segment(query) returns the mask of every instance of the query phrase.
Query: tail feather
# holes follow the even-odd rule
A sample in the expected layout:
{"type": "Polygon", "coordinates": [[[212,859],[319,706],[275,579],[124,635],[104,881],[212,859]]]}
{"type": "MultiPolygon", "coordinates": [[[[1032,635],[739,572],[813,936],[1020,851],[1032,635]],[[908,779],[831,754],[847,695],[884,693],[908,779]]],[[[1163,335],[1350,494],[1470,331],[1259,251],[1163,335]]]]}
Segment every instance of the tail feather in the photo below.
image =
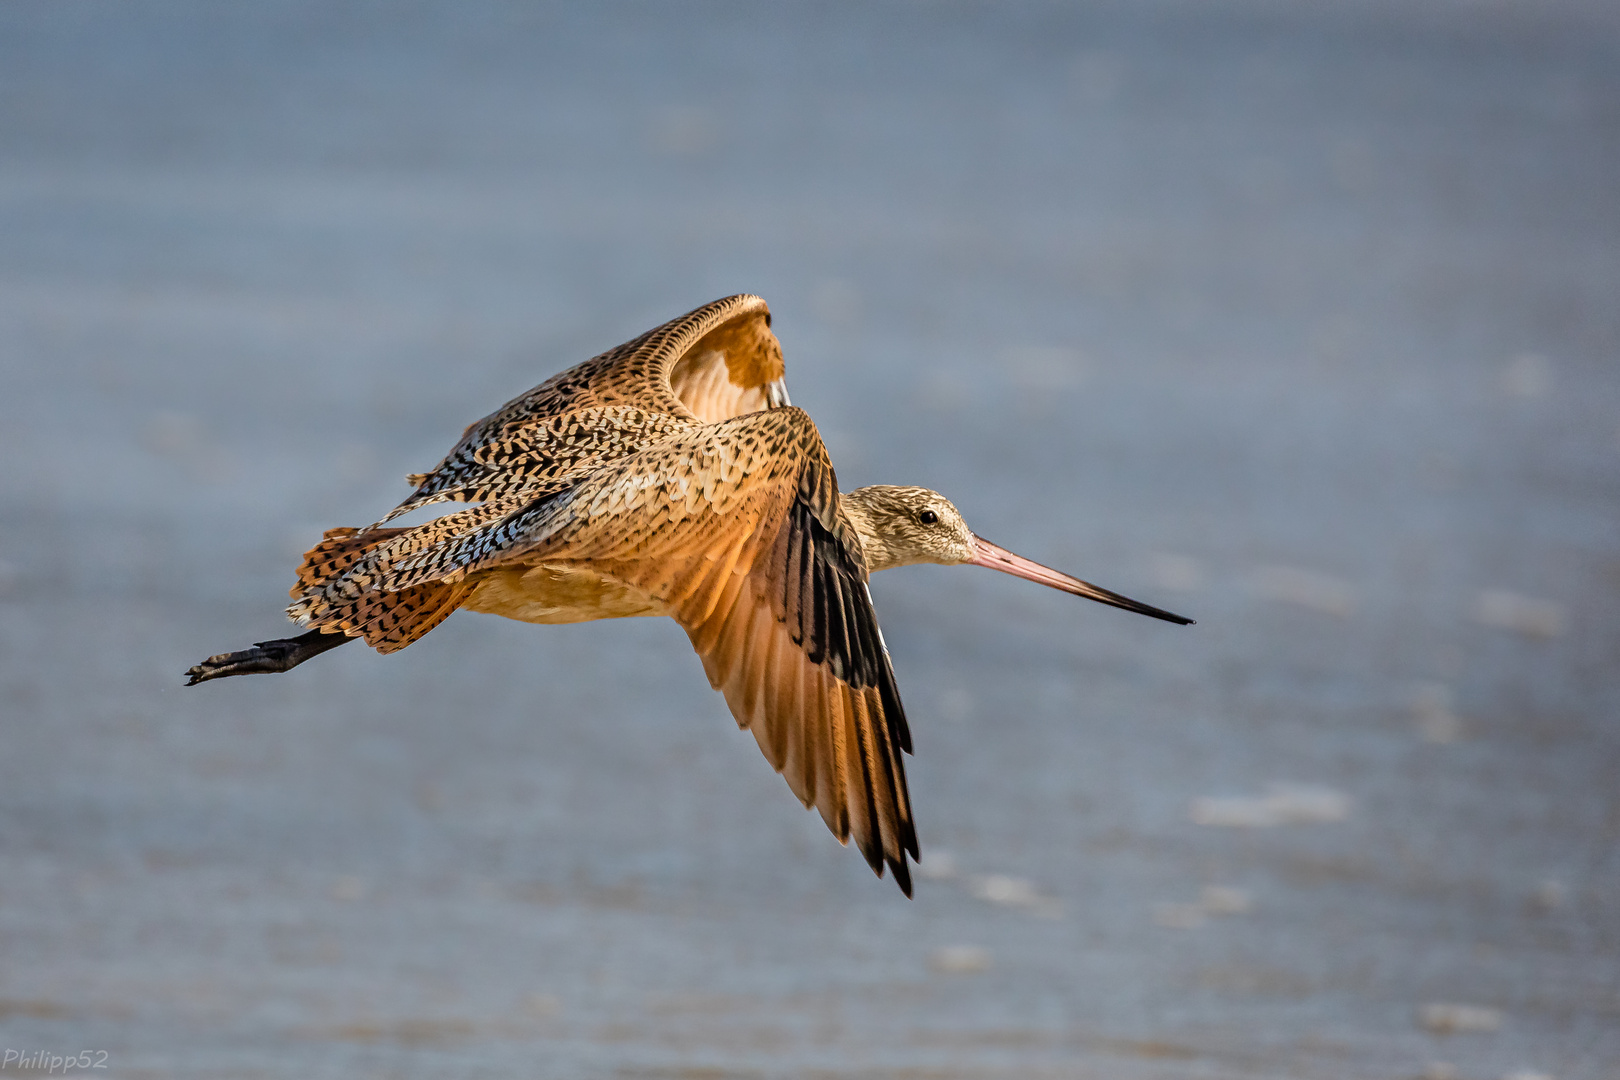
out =
{"type": "Polygon", "coordinates": [[[410,529],[404,528],[373,528],[365,531],[344,527],[327,530],[319,543],[307,551],[290,594],[295,601],[288,612],[302,624],[318,630],[361,638],[383,654],[404,648],[438,625],[464,602],[475,586],[464,581],[450,583],[431,581],[393,592],[369,587],[373,576],[365,574],[366,582],[346,581],[344,576],[375,549],[410,529]]]}
{"type": "Polygon", "coordinates": [[[464,581],[449,584],[434,582],[415,586],[396,592],[367,593],[358,604],[356,615],[360,637],[380,653],[390,653],[406,647],[438,625],[461,605],[474,589],[473,585],[464,581]]]}
{"type": "Polygon", "coordinates": [[[297,572],[298,582],[290,591],[290,596],[295,599],[301,598],[312,589],[321,587],[352,567],[369,551],[383,542],[408,530],[404,528],[374,528],[362,534],[357,528],[340,527],[326,530],[321,541],[307,552],[297,572]]]}

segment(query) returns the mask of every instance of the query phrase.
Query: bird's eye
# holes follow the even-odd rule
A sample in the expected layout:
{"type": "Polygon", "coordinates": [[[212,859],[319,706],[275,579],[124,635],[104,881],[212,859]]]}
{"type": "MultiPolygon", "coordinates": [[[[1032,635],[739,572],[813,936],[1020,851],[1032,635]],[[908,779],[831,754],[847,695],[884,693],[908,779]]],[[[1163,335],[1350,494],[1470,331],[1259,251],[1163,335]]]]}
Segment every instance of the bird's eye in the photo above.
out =
{"type": "Polygon", "coordinates": [[[930,525],[937,523],[938,519],[938,515],[934,510],[926,509],[919,513],[918,519],[921,524],[930,525]]]}

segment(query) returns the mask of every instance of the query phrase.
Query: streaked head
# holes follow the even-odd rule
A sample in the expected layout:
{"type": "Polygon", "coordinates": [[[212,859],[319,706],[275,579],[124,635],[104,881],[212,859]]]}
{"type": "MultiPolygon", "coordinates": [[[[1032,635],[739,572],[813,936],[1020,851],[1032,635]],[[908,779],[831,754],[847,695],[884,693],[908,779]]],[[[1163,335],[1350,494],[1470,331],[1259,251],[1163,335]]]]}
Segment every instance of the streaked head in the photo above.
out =
{"type": "Polygon", "coordinates": [[[971,562],[975,556],[975,538],[955,506],[941,494],[926,488],[885,485],[875,485],[842,494],[846,514],[860,534],[870,571],[923,563],[954,565],[971,562]]]}
{"type": "Polygon", "coordinates": [[[869,571],[922,563],[984,566],[1035,581],[1063,591],[1145,615],[1185,625],[1194,621],[1141,603],[1028,560],[973,534],[954,505],[941,494],[926,488],[874,485],[842,494],[845,513],[861,538],[869,571]]]}

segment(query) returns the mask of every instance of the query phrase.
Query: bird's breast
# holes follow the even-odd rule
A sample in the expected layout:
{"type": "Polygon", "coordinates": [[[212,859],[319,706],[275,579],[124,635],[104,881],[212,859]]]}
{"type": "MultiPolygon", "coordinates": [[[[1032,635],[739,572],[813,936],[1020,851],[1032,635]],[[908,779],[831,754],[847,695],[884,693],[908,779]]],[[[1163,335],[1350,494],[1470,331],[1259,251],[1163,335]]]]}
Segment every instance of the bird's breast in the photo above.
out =
{"type": "Polygon", "coordinates": [[[578,566],[544,563],[532,566],[497,569],[481,575],[475,590],[463,606],[467,609],[533,623],[558,624],[612,618],[667,615],[667,609],[657,600],[621,581],[578,566]]]}

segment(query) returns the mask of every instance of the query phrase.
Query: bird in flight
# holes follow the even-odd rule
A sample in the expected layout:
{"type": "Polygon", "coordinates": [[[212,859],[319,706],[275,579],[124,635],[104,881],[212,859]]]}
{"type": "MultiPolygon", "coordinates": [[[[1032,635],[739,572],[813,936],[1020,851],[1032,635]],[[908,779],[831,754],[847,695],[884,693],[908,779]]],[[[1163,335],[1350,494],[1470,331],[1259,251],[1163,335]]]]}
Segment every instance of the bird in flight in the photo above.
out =
{"type": "Polygon", "coordinates": [[[711,683],[805,807],[814,806],[840,843],[851,839],[879,877],[886,864],[905,895],[912,895],[909,859],[920,858],[901,754],[912,752],[911,736],[866,581],[873,571],[920,563],[983,565],[1130,611],[1181,624],[1192,620],[1135,601],[1020,557],[973,534],[950,501],[929,489],[880,485],[840,493],[827,451],[810,416],[788,402],[781,350],[764,300],[742,294],[715,301],[556,376],[474,424],[433,471],[408,477],[416,490],[379,522],[365,528],[332,528],[304,557],[287,612],[307,633],[208,658],[188,671],[188,686],[226,676],[284,671],[357,637],[383,654],[407,647],[459,608],[545,625],[632,616],[671,616],[686,630],[711,683]],[[446,501],[471,505],[414,527],[387,524],[412,510],[446,501]]]}

